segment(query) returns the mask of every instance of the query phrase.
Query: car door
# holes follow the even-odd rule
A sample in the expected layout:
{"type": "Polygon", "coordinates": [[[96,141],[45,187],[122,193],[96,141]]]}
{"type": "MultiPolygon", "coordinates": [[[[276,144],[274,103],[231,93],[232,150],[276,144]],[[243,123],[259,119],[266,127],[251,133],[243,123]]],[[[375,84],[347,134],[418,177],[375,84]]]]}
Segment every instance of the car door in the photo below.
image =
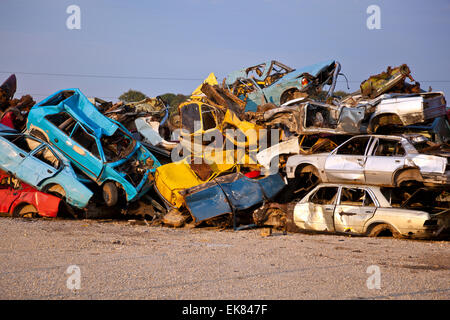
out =
{"type": "Polygon", "coordinates": [[[71,138],[75,143],[72,147],[73,151],[69,156],[72,162],[92,179],[97,180],[101,173],[103,168],[103,162],[102,158],[100,154],[99,147],[97,141],[94,136],[88,133],[83,126],[78,123],[74,128],[71,134],[71,138]]]}
{"type": "Polygon", "coordinates": [[[179,136],[173,139],[179,139],[181,144],[186,151],[190,154],[196,154],[202,151],[203,147],[202,143],[201,130],[202,126],[201,122],[200,109],[200,104],[194,102],[186,104],[180,104],[179,111],[181,123],[181,130],[176,130],[174,134],[179,136]]]}
{"type": "Polygon", "coordinates": [[[365,170],[366,182],[369,184],[378,184],[391,185],[393,173],[397,171],[397,169],[404,167],[406,153],[401,143],[401,140],[396,139],[378,138],[374,138],[373,143],[370,150],[369,150],[365,166],[365,170]]]}
{"type": "Polygon", "coordinates": [[[367,220],[373,217],[377,207],[377,203],[373,194],[369,189],[362,187],[348,187],[342,186],[339,195],[339,199],[335,208],[334,215],[334,220],[335,230],[338,232],[349,232],[358,234],[363,232],[364,225],[367,220]]]}
{"type": "Polygon", "coordinates": [[[296,206],[294,210],[294,217],[296,224],[300,224],[303,228],[308,230],[325,231],[331,232],[335,231],[333,216],[336,204],[338,191],[338,187],[330,186],[322,186],[324,187],[319,187],[312,193],[307,202],[296,206]]]}
{"type": "Polygon", "coordinates": [[[59,169],[60,161],[54,154],[46,144],[42,144],[37,148],[29,155],[25,158],[21,165],[21,171],[27,172],[27,173],[22,180],[29,184],[33,186],[38,186],[42,181],[55,175],[59,169]]]}
{"type": "Polygon", "coordinates": [[[366,158],[366,154],[368,147],[370,144],[371,137],[365,136],[352,138],[334,150],[325,160],[325,171],[328,181],[333,182],[342,182],[340,181],[351,182],[364,183],[365,181],[364,169],[366,158]]]}
{"type": "Polygon", "coordinates": [[[29,173],[28,171],[22,169],[22,162],[28,157],[30,152],[36,148],[40,144],[34,139],[29,136],[22,134],[6,134],[1,136],[0,141],[0,146],[1,150],[0,157],[1,168],[6,172],[9,172],[15,175],[21,179],[25,178],[29,173]]]}
{"type": "Polygon", "coordinates": [[[10,185],[10,180],[11,178],[7,175],[1,175],[0,178],[0,213],[8,213],[11,205],[15,198],[11,198],[12,193],[12,189],[10,185]]]}

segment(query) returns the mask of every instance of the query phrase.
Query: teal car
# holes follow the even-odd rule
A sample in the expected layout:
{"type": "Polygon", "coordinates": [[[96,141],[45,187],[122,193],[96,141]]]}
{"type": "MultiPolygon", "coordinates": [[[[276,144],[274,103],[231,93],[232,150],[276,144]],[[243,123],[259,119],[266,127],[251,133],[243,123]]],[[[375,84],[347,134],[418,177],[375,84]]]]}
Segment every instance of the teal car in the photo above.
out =
{"type": "Polygon", "coordinates": [[[257,111],[257,106],[269,103],[280,105],[290,100],[304,96],[320,89],[325,85],[330,85],[329,94],[333,93],[337,77],[340,71],[340,64],[334,60],[330,60],[298,69],[293,69],[277,61],[273,60],[233,72],[225,78],[225,86],[234,94],[247,103],[244,111],[257,111]]]}
{"type": "Polygon", "coordinates": [[[121,199],[130,202],[138,199],[151,188],[155,169],[160,165],[159,161],[143,146],[132,135],[124,126],[117,122],[104,116],[97,109],[78,89],[66,89],[55,93],[34,106],[29,113],[27,123],[27,130],[30,134],[46,141],[70,160],[77,172],[95,182],[102,189],[104,202],[109,206],[115,206],[121,199]]]}

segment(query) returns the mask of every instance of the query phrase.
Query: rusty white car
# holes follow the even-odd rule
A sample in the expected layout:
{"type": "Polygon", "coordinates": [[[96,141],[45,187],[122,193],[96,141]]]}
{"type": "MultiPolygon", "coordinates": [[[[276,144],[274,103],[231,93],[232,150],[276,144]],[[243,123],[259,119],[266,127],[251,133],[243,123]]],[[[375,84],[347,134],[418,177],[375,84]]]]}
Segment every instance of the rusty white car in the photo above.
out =
{"type": "Polygon", "coordinates": [[[354,136],[340,145],[331,152],[306,155],[294,155],[289,157],[286,164],[287,179],[302,181],[305,182],[305,174],[309,176],[311,180],[315,184],[320,182],[351,183],[387,186],[403,186],[417,183],[429,186],[438,185],[448,185],[450,181],[450,169],[448,158],[420,153],[414,146],[413,137],[405,136],[377,135],[354,136]]]}
{"type": "Polygon", "coordinates": [[[346,233],[371,236],[387,236],[417,238],[430,238],[444,235],[449,231],[450,223],[450,192],[444,188],[435,189],[431,188],[421,188],[410,194],[401,189],[376,186],[368,186],[344,184],[329,184],[325,183],[317,186],[294,206],[293,219],[296,226],[303,230],[323,231],[337,233],[346,233]]]}

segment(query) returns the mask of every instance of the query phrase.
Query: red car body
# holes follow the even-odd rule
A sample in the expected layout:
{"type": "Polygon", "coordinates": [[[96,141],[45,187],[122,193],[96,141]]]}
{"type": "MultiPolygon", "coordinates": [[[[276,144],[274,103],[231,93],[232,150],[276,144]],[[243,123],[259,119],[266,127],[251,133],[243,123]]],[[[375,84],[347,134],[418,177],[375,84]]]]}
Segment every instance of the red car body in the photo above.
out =
{"type": "Polygon", "coordinates": [[[41,192],[37,190],[29,185],[17,180],[14,188],[9,182],[12,177],[4,172],[0,170],[0,213],[7,213],[16,216],[20,210],[22,208],[27,205],[32,205],[40,216],[47,217],[56,217],[60,207],[61,199],[53,195],[41,192]]]}

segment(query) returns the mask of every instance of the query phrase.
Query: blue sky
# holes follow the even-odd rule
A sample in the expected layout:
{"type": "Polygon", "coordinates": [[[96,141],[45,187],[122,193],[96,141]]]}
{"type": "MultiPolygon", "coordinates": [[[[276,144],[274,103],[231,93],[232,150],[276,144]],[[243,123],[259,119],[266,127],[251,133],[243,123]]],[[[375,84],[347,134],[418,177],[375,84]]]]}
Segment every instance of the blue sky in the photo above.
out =
{"type": "MultiPolygon", "coordinates": [[[[33,1],[17,0],[1,0],[0,5],[0,34],[2,41],[0,52],[0,70],[17,72],[19,95],[30,92],[38,101],[60,89],[78,87],[88,96],[96,96],[114,100],[122,93],[130,88],[139,90],[150,96],[171,92],[188,94],[212,71],[220,80],[231,71],[273,59],[295,68],[334,58],[341,62],[343,71],[351,82],[350,91],[358,89],[360,82],[370,75],[384,71],[388,65],[395,66],[406,62],[410,67],[414,78],[421,82],[423,88],[427,89],[429,85],[450,95],[450,18],[450,0],[425,1],[421,0],[378,1],[374,0],[277,0],[168,0],[164,1],[48,0],[33,1]],[[81,8],[81,30],[66,29],[66,8],[73,3],[81,8]],[[370,30],[366,27],[367,7],[374,4],[381,8],[381,30],[370,30]],[[65,76],[20,74],[20,72],[117,76],[122,78],[100,78],[65,76]],[[170,78],[172,79],[128,79],[127,77],[170,78]]],[[[7,73],[0,73],[0,83],[7,77],[7,73]]],[[[342,81],[337,89],[346,89],[342,81]]]]}

